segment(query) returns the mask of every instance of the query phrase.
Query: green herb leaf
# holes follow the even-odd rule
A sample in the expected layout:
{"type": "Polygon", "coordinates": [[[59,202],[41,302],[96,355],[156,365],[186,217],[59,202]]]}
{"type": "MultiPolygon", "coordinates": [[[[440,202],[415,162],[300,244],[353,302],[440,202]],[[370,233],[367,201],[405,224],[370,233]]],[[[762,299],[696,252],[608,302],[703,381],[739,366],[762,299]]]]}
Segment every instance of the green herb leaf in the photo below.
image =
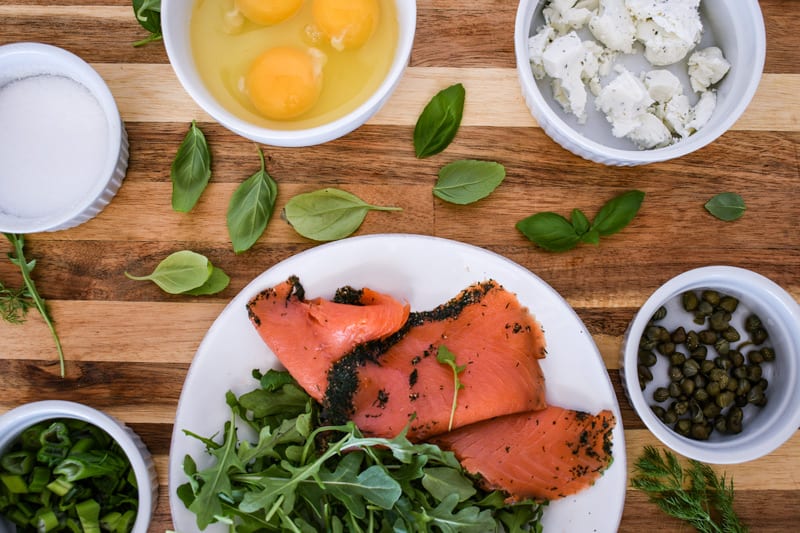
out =
{"type": "MultiPolygon", "coordinates": [[[[48,308],[45,301],[40,295],[32,278],[31,273],[36,264],[36,260],[29,261],[25,258],[24,251],[25,237],[21,234],[3,233],[15,249],[7,254],[11,263],[19,267],[25,286],[25,290],[21,296],[30,298],[42,317],[50,332],[55,344],[59,360],[61,377],[65,377],[65,363],[63,351],[61,343],[48,308]]],[[[30,304],[18,299],[14,305],[23,307],[30,304]]]]}
{"type": "Polygon", "coordinates": [[[582,236],[590,230],[590,223],[587,217],[581,210],[576,208],[572,211],[570,219],[575,232],[577,234],[582,236]]]}
{"type": "Polygon", "coordinates": [[[455,356],[445,345],[439,345],[437,353],[437,362],[450,366],[453,371],[454,383],[454,388],[453,399],[448,427],[448,431],[452,430],[455,413],[457,406],[458,391],[464,387],[459,378],[459,374],[466,370],[466,365],[457,365],[455,356]]]}
{"type": "Polygon", "coordinates": [[[442,167],[439,173],[439,177],[432,193],[441,199],[455,204],[466,205],[486,197],[492,193],[505,178],[505,170],[503,165],[495,162],[472,160],[459,160],[442,167]]]}
{"type": "Polygon", "coordinates": [[[398,211],[402,208],[370,205],[351,193],[336,188],[328,188],[298,195],[290,199],[284,207],[283,215],[285,219],[300,235],[318,241],[330,241],[343,238],[348,236],[357,230],[370,210],[389,211],[398,211]]]}
{"type": "Polygon", "coordinates": [[[630,190],[610,200],[604,205],[596,216],[592,225],[592,229],[596,230],[601,236],[607,236],[618,232],[628,225],[636,215],[643,201],[645,193],[637,190],[630,190]]]}
{"type": "Polygon", "coordinates": [[[441,152],[452,142],[460,126],[462,118],[465,99],[465,90],[463,85],[459,83],[442,90],[433,97],[423,110],[417,121],[413,135],[416,157],[425,158],[441,152]]]}
{"type": "Polygon", "coordinates": [[[161,16],[160,17],[161,7],[161,0],[133,0],[132,3],[134,12],[137,20],[142,27],[150,33],[148,37],[142,40],[135,42],[133,46],[141,46],[150,42],[162,39],[161,16]]]}
{"type": "Polygon", "coordinates": [[[171,167],[171,178],[173,186],[172,199],[172,206],[175,211],[184,212],[190,211],[195,205],[208,184],[211,174],[211,160],[209,148],[204,134],[196,124],[196,121],[192,121],[189,130],[178,150],[171,167]]]}
{"type": "Polygon", "coordinates": [[[705,205],[706,210],[711,214],[717,218],[724,221],[733,221],[738,219],[744,214],[746,207],[744,200],[740,195],[730,192],[726,192],[715,195],[705,205]]]}
{"type": "Polygon", "coordinates": [[[218,293],[225,289],[230,284],[230,277],[221,269],[212,265],[212,270],[211,274],[205,282],[198,287],[188,290],[182,292],[182,294],[197,296],[206,295],[210,295],[218,293]]]}
{"type": "Polygon", "coordinates": [[[35,306],[35,302],[28,292],[26,286],[18,289],[7,288],[0,281],[0,318],[5,321],[12,324],[19,324],[24,323],[27,313],[30,308],[35,306]]]}
{"type": "Polygon", "coordinates": [[[540,212],[517,222],[516,227],[521,232],[530,240],[546,250],[556,252],[566,251],[575,247],[580,241],[580,237],[571,223],[562,216],[551,212],[540,212]]]}
{"type": "Polygon", "coordinates": [[[454,493],[458,495],[458,502],[464,501],[472,497],[477,492],[472,482],[463,475],[460,469],[449,467],[430,467],[424,469],[424,474],[422,478],[422,484],[431,494],[436,500],[440,501],[444,500],[447,496],[454,493]]]}
{"type": "Polygon", "coordinates": [[[733,508],[733,499],[734,495],[733,482],[727,483],[724,475],[718,477],[711,467],[694,460],[689,460],[688,466],[683,468],[673,452],[664,449],[663,457],[654,446],[646,446],[634,465],[635,474],[631,481],[632,486],[646,493],[649,499],[668,515],[685,521],[702,533],[744,533],[749,530],[739,519],[733,508]],[[717,520],[716,516],[722,517],[721,523],[717,520]]]}
{"type": "Polygon", "coordinates": [[[273,211],[277,196],[277,185],[273,178],[266,172],[263,151],[259,149],[261,169],[243,182],[234,192],[230,201],[227,216],[227,226],[234,250],[237,254],[246,251],[258,240],[265,230],[273,211]]]}
{"type": "Polygon", "coordinates": [[[214,267],[205,256],[188,250],[181,250],[170,255],[159,263],[152,273],[144,276],[135,276],[125,272],[126,277],[135,280],[148,280],[153,282],[166,292],[172,294],[180,294],[203,286],[212,275],[214,267]]]}

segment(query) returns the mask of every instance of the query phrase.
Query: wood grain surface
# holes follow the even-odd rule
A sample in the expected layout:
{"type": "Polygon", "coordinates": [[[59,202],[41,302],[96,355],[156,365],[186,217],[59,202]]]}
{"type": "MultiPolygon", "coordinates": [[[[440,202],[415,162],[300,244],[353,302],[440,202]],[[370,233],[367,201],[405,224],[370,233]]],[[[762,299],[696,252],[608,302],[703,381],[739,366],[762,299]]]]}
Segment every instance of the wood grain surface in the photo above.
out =
{"type": "MultiPolygon", "coordinates": [[[[52,399],[78,400],[117,416],[137,431],[155,456],[161,489],[151,532],[172,529],[167,488],[168,455],[175,411],[187,369],[205,332],[229,300],[258,273],[315,244],[299,236],[276,214],[292,195],[330,185],[346,189],[369,202],[400,205],[402,213],[370,213],[357,235],[393,232],[433,235],[470,243],[497,252],[535,272],[567,299],[591,332],[605,360],[621,406],[630,468],[644,445],[659,444],[630,407],[620,385],[618,353],[626,326],[650,293],[669,278],[694,267],[721,263],[748,268],[768,276],[800,300],[800,168],[797,160],[800,137],[800,35],[795,27],[800,7],[798,0],[762,0],[768,40],[764,75],[754,100],[734,127],[711,145],[677,160],[635,168],[607,167],[582,160],[558,146],[539,128],[524,105],[515,73],[513,31],[517,3],[510,0],[419,0],[418,27],[409,68],[389,104],[361,128],[336,141],[308,149],[264,147],[268,170],[280,186],[278,206],[266,234],[246,254],[234,255],[227,234],[224,215],[233,189],[259,168],[255,144],[220,127],[197,107],[177,82],[160,41],[137,49],[130,44],[144,37],[127,0],[1,0],[0,5],[0,44],[32,40],[61,46],[83,57],[106,79],[118,103],[130,138],[130,164],[124,184],[110,205],[95,219],[67,231],[29,235],[27,257],[37,259],[35,281],[50,305],[66,353],[67,377],[61,380],[52,339],[35,311],[22,327],[0,322],[0,413],[30,401],[52,399]],[[535,249],[513,226],[518,220],[542,209],[567,214],[575,207],[593,214],[609,197],[634,187],[648,194],[639,215],[622,233],[559,255],[535,249]],[[215,296],[199,298],[166,295],[153,285],[128,280],[123,273],[148,271],[167,254],[182,248],[204,253],[231,276],[230,287],[215,296]],[[467,101],[463,124],[453,144],[443,154],[420,161],[413,156],[412,133],[419,111],[436,91],[458,81],[466,85],[467,101]],[[213,154],[213,177],[198,206],[189,214],[175,213],[170,206],[170,163],[192,119],[205,131],[213,154]],[[430,194],[440,166],[461,158],[491,159],[506,165],[507,179],[492,196],[466,208],[444,203],[430,194]],[[706,199],[722,191],[736,191],[747,200],[747,214],[735,223],[721,223],[702,209],[706,199]]],[[[720,468],[736,481],[736,510],[755,532],[793,531],[800,522],[800,432],[762,460],[720,468]]],[[[661,514],[642,493],[630,489],[619,531],[687,532],[686,526],[661,514]]],[[[22,283],[17,269],[5,259],[8,243],[0,239],[0,280],[12,287],[22,283]]]]}

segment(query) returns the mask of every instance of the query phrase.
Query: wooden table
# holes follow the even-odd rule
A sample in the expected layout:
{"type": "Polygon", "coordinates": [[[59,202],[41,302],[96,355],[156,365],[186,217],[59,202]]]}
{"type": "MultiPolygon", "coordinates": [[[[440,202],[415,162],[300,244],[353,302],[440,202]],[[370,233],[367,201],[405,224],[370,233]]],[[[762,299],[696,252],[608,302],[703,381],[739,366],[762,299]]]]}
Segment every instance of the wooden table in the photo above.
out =
{"type": "MultiPolygon", "coordinates": [[[[611,168],[581,160],[551,141],[532,119],[521,98],[515,70],[513,31],[516,3],[508,0],[421,0],[411,64],[390,103],[366,124],[340,140],[307,149],[265,148],[268,170],[280,185],[277,209],[266,234],[246,254],[234,255],[226,232],[225,213],[232,190],[259,167],[254,144],[220,127],[195,105],[176,80],[161,42],[135,49],[131,43],[144,37],[127,0],[4,0],[0,5],[0,42],[37,41],[61,46],[85,58],[106,79],[115,96],[130,137],[130,165],[124,184],[111,204],[95,219],[68,231],[29,235],[27,256],[38,260],[34,278],[51,308],[67,357],[67,378],[61,380],[52,339],[35,311],[23,327],[0,323],[0,413],[35,399],[78,400],[118,416],[140,434],[155,457],[162,489],[151,531],[171,529],[167,482],[169,446],[176,406],[188,367],[205,332],[229,300],[256,275],[280,261],[313,246],[276,216],[289,197],[325,186],[342,187],[370,202],[399,204],[404,211],[386,216],[368,216],[358,235],[391,232],[419,233],[459,240],[497,252],[535,272],[567,299],[591,332],[605,360],[621,406],[630,467],[644,445],[659,444],[630,407],[620,385],[618,354],[624,329],[646,297],[664,281],[690,268],[713,264],[737,265],[763,273],[800,299],[800,167],[797,160],[800,123],[797,0],[762,0],[768,43],[764,75],[754,100],[734,128],[709,146],[681,159],[637,168],[611,168]],[[567,215],[574,206],[592,214],[611,196],[634,187],[648,193],[640,214],[622,233],[567,253],[553,254],[538,250],[513,227],[520,218],[546,209],[567,215]],[[131,281],[122,273],[146,271],[171,252],[188,248],[204,254],[231,275],[230,287],[218,295],[202,298],[169,296],[150,284],[131,281]],[[464,120],[455,142],[441,155],[425,160],[415,159],[411,140],[414,123],[425,102],[440,88],[461,81],[468,91],[464,120]],[[213,178],[201,201],[189,215],[171,210],[169,166],[191,120],[205,130],[213,155],[213,178]],[[507,180],[491,197],[471,206],[459,207],[435,199],[430,192],[440,166],[460,158],[493,159],[505,165],[507,180]],[[703,210],[704,201],[721,191],[739,192],[749,208],[742,220],[722,224],[703,210]]],[[[736,481],[736,509],[755,531],[789,531],[800,522],[800,436],[799,432],[777,451],[759,460],[724,468],[736,481]]],[[[686,531],[685,525],[661,515],[639,491],[628,491],[620,530],[686,531]]],[[[13,287],[22,280],[3,252],[0,280],[13,287]]],[[[11,248],[0,240],[0,253],[11,248]]]]}

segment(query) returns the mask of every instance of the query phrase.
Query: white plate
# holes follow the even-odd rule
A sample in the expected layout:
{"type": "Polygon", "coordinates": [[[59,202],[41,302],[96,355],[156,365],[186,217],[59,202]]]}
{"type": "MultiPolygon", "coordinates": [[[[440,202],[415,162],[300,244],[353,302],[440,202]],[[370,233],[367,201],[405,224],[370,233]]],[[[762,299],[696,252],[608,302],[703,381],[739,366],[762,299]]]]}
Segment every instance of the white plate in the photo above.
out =
{"type": "MultiPolygon", "coordinates": [[[[348,239],[315,247],[275,265],[248,284],[227,306],[213,324],[200,345],[187,375],[178,406],[171,444],[169,471],[169,494],[174,528],[181,533],[197,531],[195,516],[186,509],[176,494],[176,488],[187,480],[181,468],[184,456],[190,453],[201,469],[211,462],[198,440],[185,436],[184,429],[206,437],[219,432],[231,415],[224,398],[229,389],[238,395],[258,386],[251,374],[252,370],[278,367],[278,362],[249,321],[245,305],[257,292],[286,280],[291,275],[298,275],[308,298],[320,296],[330,298],[340,286],[369,287],[409,302],[413,310],[428,310],[448,300],[470,284],[492,278],[516,295],[543,325],[549,355],[541,362],[547,385],[547,399],[550,404],[592,412],[610,408],[618,421],[613,431],[613,464],[594,486],[574,496],[551,503],[544,513],[545,532],[615,532],[621,517],[627,483],[625,445],[619,406],[599,351],[581,321],[564,299],[550,286],[526,269],[497,254],[469,245],[439,238],[411,235],[374,235],[348,239]]],[[[205,530],[209,532],[225,532],[225,528],[215,524],[205,530]]]]}

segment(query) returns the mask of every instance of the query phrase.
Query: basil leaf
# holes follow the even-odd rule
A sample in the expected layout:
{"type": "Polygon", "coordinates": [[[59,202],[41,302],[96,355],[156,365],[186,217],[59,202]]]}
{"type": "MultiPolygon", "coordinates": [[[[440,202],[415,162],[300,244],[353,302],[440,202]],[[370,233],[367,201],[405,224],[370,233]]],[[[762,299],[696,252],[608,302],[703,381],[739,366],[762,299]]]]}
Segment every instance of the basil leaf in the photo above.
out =
{"type": "Polygon", "coordinates": [[[199,296],[200,295],[208,295],[215,294],[222,291],[229,285],[230,279],[228,275],[224,271],[217,267],[213,267],[211,274],[207,280],[200,286],[196,288],[182,292],[182,294],[199,296]]]}
{"type": "Polygon", "coordinates": [[[576,208],[572,211],[570,219],[573,227],[575,231],[578,235],[583,235],[588,232],[590,228],[590,224],[588,219],[584,213],[579,209],[576,208]]]}
{"type": "Polygon", "coordinates": [[[284,208],[283,215],[285,219],[302,236],[319,241],[330,241],[346,237],[354,232],[359,227],[370,210],[390,211],[400,211],[399,207],[386,207],[370,205],[351,193],[336,188],[328,188],[298,195],[290,199],[284,208]]]}
{"type": "Polygon", "coordinates": [[[135,43],[134,46],[140,46],[149,42],[162,39],[161,17],[160,13],[161,9],[161,0],[133,0],[132,5],[137,20],[142,27],[150,33],[148,37],[135,43]]]}
{"type": "Polygon", "coordinates": [[[459,160],[442,167],[439,172],[439,177],[432,193],[443,200],[453,203],[463,205],[471,203],[486,197],[496,189],[506,176],[504,166],[495,162],[472,160],[459,160]]]}
{"type": "Polygon", "coordinates": [[[192,121],[190,128],[178,150],[171,167],[171,178],[173,185],[172,206],[175,211],[188,212],[193,208],[207,185],[211,174],[211,166],[210,153],[206,139],[202,131],[197,127],[196,122],[192,121]]]}
{"type": "Polygon", "coordinates": [[[742,197],[736,193],[728,192],[724,192],[716,195],[708,201],[705,205],[706,210],[711,214],[717,218],[724,221],[733,221],[743,216],[746,209],[745,203],[742,197]]]}
{"type": "Polygon", "coordinates": [[[465,90],[463,85],[458,83],[440,91],[429,102],[423,110],[417,121],[413,135],[416,157],[425,158],[436,154],[444,150],[453,140],[459,128],[462,118],[465,99],[465,90]]]}
{"type": "Polygon", "coordinates": [[[637,214],[646,193],[636,190],[630,190],[610,200],[604,205],[596,216],[593,222],[592,229],[596,230],[601,236],[607,236],[618,232],[626,226],[637,214]]]}
{"type": "Polygon", "coordinates": [[[205,256],[188,250],[184,250],[173,253],[159,263],[152,273],[144,276],[135,276],[125,272],[126,277],[135,280],[148,280],[153,282],[166,292],[172,294],[179,294],[202,286],[210,277],[214,268],[205,256]]]}
{"type": "Polygon", "coordinates": [[[277,196],[277,184],[266,171],[263,151],[259,149],[261,166],[260,170],[247,179],[234,191],[229,204],[227,215],[227,226],[234,250],[237,254],[246,251],[258,240],[265,230],[273,211],[277,196]]]}
{"type": "Polygon", "coordinates": [[[541,212],[521,220],[516,224],[516,228],[520,231],[530,240],[546,250],[557,252],[566,251],[575,247],[580,241],[580,237],[571,223],[561,215],[550,212],[541,212]]]}

